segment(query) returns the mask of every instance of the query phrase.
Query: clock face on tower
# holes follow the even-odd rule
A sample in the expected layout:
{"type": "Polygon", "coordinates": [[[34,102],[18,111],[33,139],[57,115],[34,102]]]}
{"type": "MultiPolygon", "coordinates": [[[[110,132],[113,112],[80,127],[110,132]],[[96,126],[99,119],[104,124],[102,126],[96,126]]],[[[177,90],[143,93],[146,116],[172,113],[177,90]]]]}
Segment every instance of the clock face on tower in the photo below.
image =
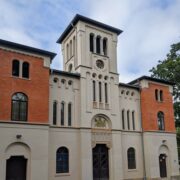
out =
{"type": "Polygon", "coordinates": [[[99,69],[103,69],[104,67],[104,62],[102,60],[98,60],[96,61],[96,65],[99,69]]]}

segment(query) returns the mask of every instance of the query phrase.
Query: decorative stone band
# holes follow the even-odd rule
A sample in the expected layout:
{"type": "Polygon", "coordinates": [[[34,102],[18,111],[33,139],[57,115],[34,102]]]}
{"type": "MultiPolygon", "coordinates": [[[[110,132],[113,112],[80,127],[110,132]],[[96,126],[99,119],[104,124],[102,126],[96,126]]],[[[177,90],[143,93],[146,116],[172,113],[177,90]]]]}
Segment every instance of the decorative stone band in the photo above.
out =
{"type": "Polygon", "coordinates": [[[93,149],[96,145],[97,144],[106,144],[107,147],[110,148],[112,147],[112,135],[111,130],[97,129],[92,129],[92,147],[93,149]]]}

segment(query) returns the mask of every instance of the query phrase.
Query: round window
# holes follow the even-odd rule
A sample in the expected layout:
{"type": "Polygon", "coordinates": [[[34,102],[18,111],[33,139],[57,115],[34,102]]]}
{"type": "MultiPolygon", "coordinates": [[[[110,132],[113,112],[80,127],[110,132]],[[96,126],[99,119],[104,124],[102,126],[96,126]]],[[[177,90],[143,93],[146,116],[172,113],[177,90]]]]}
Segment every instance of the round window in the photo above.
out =
{"type": "Polygon", "coordinates": [[[97,60],[96,62],[96,66],[101,69],[105,68],[104,67],[104,62],[101,60],[97,60]]]}

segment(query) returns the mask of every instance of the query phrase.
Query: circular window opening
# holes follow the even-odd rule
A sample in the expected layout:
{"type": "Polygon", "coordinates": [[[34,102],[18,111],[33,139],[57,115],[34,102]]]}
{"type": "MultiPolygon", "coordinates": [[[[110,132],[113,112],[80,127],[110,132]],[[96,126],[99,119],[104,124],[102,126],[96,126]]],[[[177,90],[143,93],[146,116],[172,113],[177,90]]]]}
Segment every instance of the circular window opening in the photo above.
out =
{"type": "Polygon", "coordinates": [[[102,60],[98,60],[96,61],[96,65],[99,69],[103,69],[104,67],[104,62],[102,60]]]}
{"type": "Polygon", "coordinates": [[[96,73],[93,73],[92,76],[94,79],[96,77],[96,73]]]}
{"type": "Polygon", "coordinates": [[[65,79],[63,79],[61,80],[62,84],[65,84],[65,79]]]}
{"type": "Polygon", "coordinates": [[[72,85],[72,81],[71,80],[67,82],[69,83],[67,84],[72,85]]]}
{"type": "Polygon", "coordinates": [[[105,76],[104,79],[107,80],[108,80],[108,76],[105,76]]]}
{"type": "Polygon", "coordinates": [[[53,80],[54,83],[57,83],[58,82],[58,78],[55,77],[53,80]]]}
{"type": "Polygon", "coordinates": [[[100,80],[101,78],[102,80],[102,75],[101,74],[98,76],[100,80]]]}

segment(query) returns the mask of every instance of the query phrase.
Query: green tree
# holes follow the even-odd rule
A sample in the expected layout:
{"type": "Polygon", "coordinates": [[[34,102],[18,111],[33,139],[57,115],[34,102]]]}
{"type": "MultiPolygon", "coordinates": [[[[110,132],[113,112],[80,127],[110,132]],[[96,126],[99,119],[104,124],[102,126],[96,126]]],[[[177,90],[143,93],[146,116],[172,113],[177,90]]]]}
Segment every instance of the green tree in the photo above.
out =
{"type": "Polygon", "coordinates": [[[166,59],[162,60],[159,60],[157,66],[152,68],[150,71],[152,74],[151,76],[153,77],[162,79],[170,81],[175,83],[174,87],[173,88],[174,107],[174,112],[176,123],[176,127],[180,127],[180,42],[172,45],[169,53],[167,54],[166,59]]]}

